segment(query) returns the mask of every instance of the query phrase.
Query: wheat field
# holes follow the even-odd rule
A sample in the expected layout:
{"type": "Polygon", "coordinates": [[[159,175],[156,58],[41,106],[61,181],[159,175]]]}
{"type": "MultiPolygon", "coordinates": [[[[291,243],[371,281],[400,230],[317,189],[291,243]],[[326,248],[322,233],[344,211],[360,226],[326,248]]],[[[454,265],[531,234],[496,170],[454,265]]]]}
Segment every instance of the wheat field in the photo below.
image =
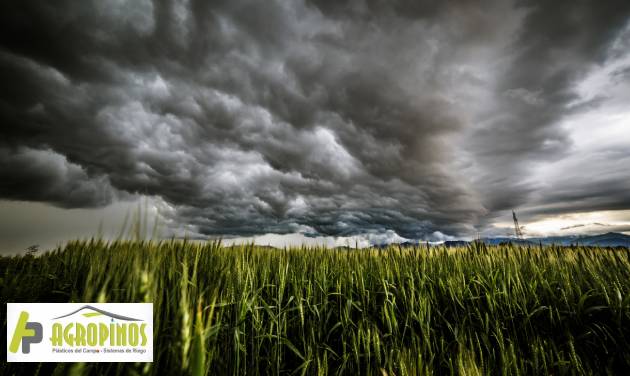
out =
{"type": "Polygon", "coordinates": [[[527,375],[619,374],[630,368],[630,251],[626,249],[551,247],[486,246],[479,243],[457,248],[430,246],[353,249],[300,248],[278,249],[249,245],[226,247],[219,242],[104,240],[71,241],[65,246],[38,256],[28,255],[0,258],[0,281],[2,302],[154,302],[154,362],[129,365],[111,363],[41,364],[2,363],[0,373],[8,375],[81,375],[116,374],[155,375],[188,374],[192,375],[269,374],[322,375],[335,374],[366,375],[480,375],[484,374],[527,375]]]}

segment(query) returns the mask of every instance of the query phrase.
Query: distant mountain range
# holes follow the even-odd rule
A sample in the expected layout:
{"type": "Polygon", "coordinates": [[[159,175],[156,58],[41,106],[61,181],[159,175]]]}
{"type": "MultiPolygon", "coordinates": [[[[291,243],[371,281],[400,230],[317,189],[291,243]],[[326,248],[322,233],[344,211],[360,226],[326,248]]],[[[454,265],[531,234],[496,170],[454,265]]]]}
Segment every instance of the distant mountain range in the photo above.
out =
{"type": "MultiPolygon", "coordinates": [[[[549,245],[553,244],[558,245],[574,245],[591,246],[614,247],[626,247],[630,248],[630,235],[626,235],[622,233],[608,232],[608,233],[597,235],[577,235],[561,236],[539,237],[522,239],[518,239],[506,237],[486,238],[481,239],[484,243],[493,245],[498,244],[511,242],[517,244],[524,244],[539,245],[537,244],[549,245]]],[[[451,246],[460,246],[469,243],[465,241],[458,240],[456,241],[447,241],[444,245],[451,246]]]]}

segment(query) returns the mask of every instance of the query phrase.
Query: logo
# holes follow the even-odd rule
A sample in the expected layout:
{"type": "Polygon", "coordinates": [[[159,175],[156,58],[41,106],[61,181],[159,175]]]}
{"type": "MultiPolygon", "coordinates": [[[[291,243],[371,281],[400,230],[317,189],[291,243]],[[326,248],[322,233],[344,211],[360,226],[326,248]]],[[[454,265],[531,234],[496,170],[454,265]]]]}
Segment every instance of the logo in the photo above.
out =
{"type": "Polygon", "coordinates": [[[146,303],[7,303],[7,362],[151,362],[153,355],[153,320],[152,304],[146,303]]]}
{"type": "Polygon", "coordinates": [[[19,349],[21,343],[22,353],[26,354],[30,353],[30,345],[33,343],[39,343],[42,339],[42,325],[38,322],[28,322],[29,313],[23,310],[20,314],[9,348],[9,352],[16,353],[19,349]]]}

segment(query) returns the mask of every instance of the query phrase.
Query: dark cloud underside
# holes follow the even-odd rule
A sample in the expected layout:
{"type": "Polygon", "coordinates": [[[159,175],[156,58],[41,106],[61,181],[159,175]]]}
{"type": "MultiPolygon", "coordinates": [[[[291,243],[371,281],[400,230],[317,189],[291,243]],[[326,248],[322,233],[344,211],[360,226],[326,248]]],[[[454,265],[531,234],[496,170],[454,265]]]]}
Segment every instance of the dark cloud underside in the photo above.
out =
{"type": "MultiPolygon", "coordinates": [[[[299,2],[265,1],[120,1],[24,1],[0,4],[0,198],[48,202],[63,207],[95,207],[134,193],[160,196],[176,209],[169,214],[174,222],[195,226],[202,235],[221,234],[244,235],[293,232],[306,227],[313,233],[336,235],[392,230],[404,237],[419,238],[437,231],[454,235],[469,234],[504,210],[527,203],[536,187],[525,178],[533,162],[559,159],[570,143],[566,131],[557,125],[577,98],[574,83],[609,56],[610,45],[628,21],[628,1],[516,1],[405,1],[299,2]]],[[[588,197],[592,188],[608,199],[590,201],[592,209],[630,209],[630,203],[621,178],[609,191],[587,185],[548,198],[560,212],[566,199],[588,197]]]]}

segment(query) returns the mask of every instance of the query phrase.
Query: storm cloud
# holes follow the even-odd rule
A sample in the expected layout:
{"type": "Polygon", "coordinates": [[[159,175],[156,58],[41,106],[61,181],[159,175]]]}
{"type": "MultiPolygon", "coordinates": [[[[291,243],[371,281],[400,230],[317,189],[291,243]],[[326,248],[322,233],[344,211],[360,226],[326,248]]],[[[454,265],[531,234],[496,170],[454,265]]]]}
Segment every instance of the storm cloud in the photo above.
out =
{"type": "Polygon", "coordinates": [[[626,1],[294,1],[83,1],[24,1],[0,4],[0,198],[50,203],[65,208],[97,207],[135,195],[158,196],[170,209],[162,213],[172,226],[187,226],[200,236],[280,233],[337,236],[379,232],[416,240],[439,234],[462,237],[484,229],[510,208],[521,207],[532,217],[576,211],[630,209],[630,174],[621,167],[630,160],[628,135],[609,154],[590,146],[576,150],[574,133],[565,121],[602,106],[613,106],[623,94],[589,97],[578,85],[598,69],[618,63],[606,76],[619,88],[628,88],[630,63],[620,43],[627,39],[630,4],[626,1]],[[556,173],[558,166],[572,166],[582,172],[556,173]],[[576,159],[581,149],[598,153],[596,158],[587,153],[576,159]]]}

